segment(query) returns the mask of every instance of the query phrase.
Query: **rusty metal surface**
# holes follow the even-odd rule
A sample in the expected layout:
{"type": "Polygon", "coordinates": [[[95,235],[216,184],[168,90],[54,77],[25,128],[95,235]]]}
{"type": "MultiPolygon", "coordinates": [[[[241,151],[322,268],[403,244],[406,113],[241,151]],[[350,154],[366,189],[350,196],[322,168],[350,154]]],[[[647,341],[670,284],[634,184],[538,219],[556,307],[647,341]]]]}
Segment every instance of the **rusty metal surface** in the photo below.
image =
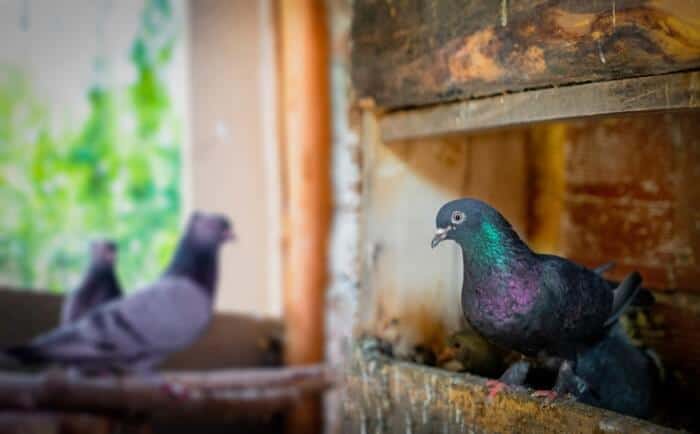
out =
{"type": "Polygon", "coordinates": [[[700,72],[684,72],[664,75],[542,89],[440,105],[435,107],[390,113],[380,119],[381,139],[388,142],[397,140],[467,132],[499,127],[546,121],[613,114],[700,108],[700,72]]]}

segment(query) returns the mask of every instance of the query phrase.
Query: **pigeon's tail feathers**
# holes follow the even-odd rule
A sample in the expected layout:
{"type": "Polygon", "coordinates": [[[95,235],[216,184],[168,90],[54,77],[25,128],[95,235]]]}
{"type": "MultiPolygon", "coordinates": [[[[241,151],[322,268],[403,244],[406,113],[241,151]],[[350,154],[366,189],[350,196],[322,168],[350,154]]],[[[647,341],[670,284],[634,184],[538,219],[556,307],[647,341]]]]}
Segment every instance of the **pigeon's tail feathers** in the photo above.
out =
{"type": "Polygon", "coordinates": [[[26,345],[24,346],[18,346],[9,348],[3,351],[5,355],[25,365],[35,365],[45,363],[48,361],[45,355],[38,349],[35,347],[26,345]]]}
{"type": "Polygon", "coordinates": [[[635,271],[627,276],[614,291],[613,306],[612,313],[605,323],[605,327],[609,327],[615,323],[626,309],[630,305],[637,295],[641,287],[642,279],[641,275],[635,271]]]}
{"type": "Polygon", "coordinates": [[[612,269],[617,265],[614,261],[611,261],[606,263],[602,264],[592,270],[597,274],[601,276],[612,269]]]}

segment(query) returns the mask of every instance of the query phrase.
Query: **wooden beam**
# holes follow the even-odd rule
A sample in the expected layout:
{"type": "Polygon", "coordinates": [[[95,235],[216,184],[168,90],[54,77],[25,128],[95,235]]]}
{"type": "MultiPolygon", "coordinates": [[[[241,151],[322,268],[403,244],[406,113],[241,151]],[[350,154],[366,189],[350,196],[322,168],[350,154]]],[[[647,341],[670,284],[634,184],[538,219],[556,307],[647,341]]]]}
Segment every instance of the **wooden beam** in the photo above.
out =
{"type": "Polygon", "coordinates": [[[365,354],[358,347],[354,353],[351,370],[346,383],[345,393],[353,399],[344,399],[344,432],[401,433],[410,432],[416,434],[443,432],[456,433],[499,433],[503,432],[572,433],[590,433],[615,432],[657,434],[678,432],[648,422],[566,400],[557,401],[548,406],[524,392],[506,390],[489,400],[485,379],[468,374],[455,374],[447,371],[404,362],[399,362],[380,355],[365,354]]]}
{"type": "Polygon", "coordinates": [[[39,410],[82,412],[128,416],[139,415],[149,420],[168,421],[214,420],[223,422],[268,417],[288,408],[305,395],[319,393],[330,386],[333,373],[322,365],[297,368],[233,370],[228,371],[167,373],[158,376],[86,377],[51,371],[38,375],[14,373],[0,373],[0,408],[28,411],[39,410]],[[182,396],[174,396],[171,390],[182,387],[182,396]]]}
{"type": "Polygon", "coordinates": [[[280,26],[282,33],[282,104],[286,161],[288,214],[288,250],[285,273],[284,308],[287,335],[286,360],[292,364],[316,362],[323,358],[323,310],[326,279],[326,246],[330,216],[330,131],[328,83],[327,34],[323,2],[318,0],[290,1],[280,2],[280,26]]]}
{"type": "MultiPolygon", "coordinates": [[[[327,278],[327,249],[331,210],[330,187],[330,152],[331,148],[328,47],[325,6],[323,0],[284,0],[278,3],[278,21],[280,33],[281,117],[285,164],[286,243],[285,274],[283,301],[286,336],[285,359],[288,364],[314,363],[323,359],[325,334],[324,320],[325,290],[327,278]]],[[[289,419],[288,432],[313,433],[320,429],[320,401],[305,401],[289,419]]]]}
{"type": "Polygon", "coordinates": [[[380,107],[392,109],[430,104],[547,86],[625,78],[700,68],[700,9],[693,0],[619,0],[591,2],[530,0],[526,1],[460,0],[447,1],[427,0],[399,0],[388,2],[357,0],[354,4],[352,70],[353,83],[358,96],[374,98],[380,107]]]}
{"type": "Polygon", "coordinates": [[[657,76],[618,80],[528,91],[441,105],[430,108],[396,112],[385,115],[380,122],[382,140],[387,141],[448,134],[462,133],[505,126],[582,117],[628,113],[690,109],[700,108],[700,72],[682,72],[657,76]]]}

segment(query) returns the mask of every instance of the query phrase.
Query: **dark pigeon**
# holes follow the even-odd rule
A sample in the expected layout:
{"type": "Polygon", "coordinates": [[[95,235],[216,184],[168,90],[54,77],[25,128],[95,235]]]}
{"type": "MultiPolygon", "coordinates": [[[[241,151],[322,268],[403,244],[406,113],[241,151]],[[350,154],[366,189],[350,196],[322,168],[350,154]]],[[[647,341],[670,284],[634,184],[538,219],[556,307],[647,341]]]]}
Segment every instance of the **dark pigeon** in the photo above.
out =
{"type": "Polygon", "coordinates": [[[646,352],[636,347],[631,343],[619,324],[613,327],[605,338],[579,354],[575,370],[567,383],[567,392],[578,398],[581,402],[625,414],[646,419],[652,415],[654,389],[659,385],[659,367],[656,359],[646,352]]]}
{"type": "MultiPolygon", "coordinates": [[[[488,340],[504,348],[519,352],[528,356],[555,357],[563,359],[560,370],[574,369],[578,354],[602,338],[635,296],[642,280],[638,273],[632,273],[616,288],[612,287],[598,273],[560,257],[535,253],[522,241],[502,215],[486,203],[472,199],[461,199],[447,203],[439,210],[436,220],[437,230],[432,242],[433,247],[445,239],[452,239],[460,245],[463,255],[463,274],[462,303],[463,313],[470,324],[488,340]]],[[[554,389],[558,393],[562,392],[564,378],[560,375],[554,389]]]]}
{"type": "Polygon", "coordinates": [[[91,372],[118,371],[149,371],[171,354],[190,345],[205,331],[211,319],[217,284],[218,253],[222,244],[233,237],[231,226],[227,218],[218,215],[195,213],[190,219],[185,233],[180,241],[173,259],[162,276],[152,284],[126,297],[103,305],[91,311],[76,322],[62,326],[35,339],[27,345],[8,349],[7,354],[25,363],[58,363],[91,372]]]}
{"type": "MultiPolygon", "coordinates": [[[[590,347],[578,354],[575,372],[567,368],[563,373],[563,392],[571,394],[580,402],[632,416],[647,419],[652,416],[654,390],[660,385],[660,366],[657,360],[652,354],[633,345],[618,323],[610,329],[606,336],[590,347]]],[[[526,385],[532,363],[528,360],[522,360],[509,367],[509,385],[526,385]]],[[[549,360],[550,366],[546,360],[544,364],[546,368],[557,364],[549,360]]]]}
{"type": "Polygon", "coordinates": [[[91,243],[90,250],[90,263],[86,273],[78,287],[66,295],[62,308],[61,319],[61,324],[67,324],[77,320],[92,309],[103,304],[121,297],[122,291],[114,269],[117,251],[116,245],[113,241],[101,240],[91,243]]]}

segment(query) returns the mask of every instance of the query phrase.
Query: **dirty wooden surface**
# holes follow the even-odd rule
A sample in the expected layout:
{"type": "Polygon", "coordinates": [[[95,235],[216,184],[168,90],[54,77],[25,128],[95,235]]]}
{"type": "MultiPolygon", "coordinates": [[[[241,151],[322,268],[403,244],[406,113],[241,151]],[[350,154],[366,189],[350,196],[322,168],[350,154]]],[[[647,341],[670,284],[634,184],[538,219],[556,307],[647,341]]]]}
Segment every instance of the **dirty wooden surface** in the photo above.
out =
{"type": "Polygon", "coordinates": [[[391,109],[429,104],[524,89],[664,73],[700,67],[700,9],[693,0],[620,0],[581,2],[571,0],[479,1],[457,0],[452,1],[416,0],[387,1],[359,0],[354,3],[352,77],[358,96],[374,98],[379,106],[391,109]]]}
{"type": "Polygon", "coordinates": [[[439,105],[434,107],[388,113],[380,121],[382,140],[388,141],[458,133],[537,122],[583,117],[654,111],[700,108],[700,72],[681,72],[656,76],[607,81],[528,91],[439,105]]]}
{"type": "Polygon", "coordinates": [[[344,400],[344,418],[345,432],[390,433],[502,433],[525,432],[548,433],[671,433],[676,431],[647,422],[573,402],[556,402],[549,406],[543,406],[541,401],[531,397],[527,393],[505,390],[489,401],[484,379],[467,374],[453,374],[445,371],[393,360],[380,355],[363,353],[358,346],[353,355],[353,364],[347,379],[345,393],[353,398],[344,400]]]}
{"type": "Polygon", "coordinates": [[[82,377],[73,373],[48,371],[40,374],[10,373],[0,373],[0,408],[27,411],[50,411],[83,412],[101,415],[113,415],[127,419],[137,417],[151,421],[167,422],[184,421],[205,421],[222,423],[249,420],[263,420],[290,408],[303,397],[318,395],[330,387],[335,379],[335,374],[322,364],[302,367],[247,369],[207,372],[167,372],[157,375],[82,377]],[[182,396],[173,396],[172,387],[182,387],[182,396]]]}

